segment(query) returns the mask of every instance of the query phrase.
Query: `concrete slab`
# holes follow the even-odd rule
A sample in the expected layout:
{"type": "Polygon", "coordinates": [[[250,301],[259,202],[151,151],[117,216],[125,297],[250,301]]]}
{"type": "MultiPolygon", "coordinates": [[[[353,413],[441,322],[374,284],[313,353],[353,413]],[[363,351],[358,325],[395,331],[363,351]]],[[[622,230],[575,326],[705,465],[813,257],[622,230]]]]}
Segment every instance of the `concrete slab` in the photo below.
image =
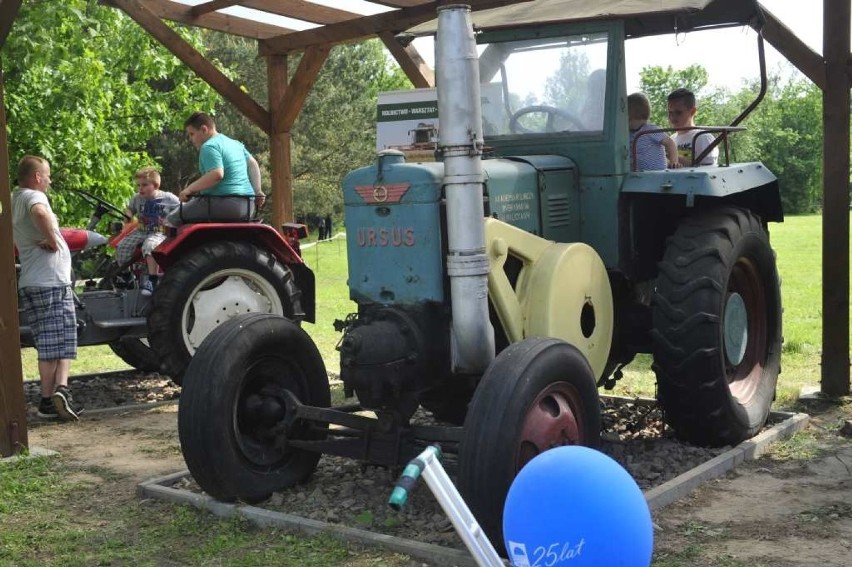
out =
{"type": "MultiPolygon", "coordinates": [[[[433,565],[450,566],[476,566],[475,561],[469,553],[454,549],[337,525],[237,503],[222,503],[208,496],[172,487],[175,483],[189,475],[189,471],[182,471],[173,474],[148,480],[137,485],[137,494],[143,498],[153,498],[181,504],[188,504],[222,517],[240,516],[260,526],[272,526],[289,531],[310,534],[324,534],[365,545],[376,546],[426,561],[433,565]]],[[[755,459],[764,453],[770,444],[788,438],[807,425],[808,415],[785,412],[773,412],[770,416],[771,421],[778,423],[756,436],[659,486],[644,492],[650,510],[657,510],[684,496],[706,481],[721,476],[745,460],[755,459]]]]}

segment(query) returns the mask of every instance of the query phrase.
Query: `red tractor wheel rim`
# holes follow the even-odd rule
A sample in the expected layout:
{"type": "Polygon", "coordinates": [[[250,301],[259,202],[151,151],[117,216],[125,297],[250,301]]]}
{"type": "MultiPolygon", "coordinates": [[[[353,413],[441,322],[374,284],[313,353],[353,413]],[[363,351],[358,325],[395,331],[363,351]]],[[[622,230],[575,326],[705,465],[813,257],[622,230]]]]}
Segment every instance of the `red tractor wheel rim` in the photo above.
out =
{"type": "Polygon", "coordinates": [[[569,382],[558,382],[551,384],[540,393],[529,407],[524,418],[517,446],[516,458],[517,470],[521,469],[526,463],[540,453],[557,446],[582,444],[585,434],[580,425],[583,421],[582,403],[577,389],[569,382]]]}
{"type": "Polygon", "coordinates": [[[727,373],[729,386],[732,395],[742,403],[746,403],[752,398],[762,378],[768,339],[766,297],[766,291],[758,267],[747,258],[740,258],[733,268],[728,287],[729,293],[738,293],[744,302],[748,318],[747,327],[747,343],[742,360],[734,366],[728,363],[727,373]]]}

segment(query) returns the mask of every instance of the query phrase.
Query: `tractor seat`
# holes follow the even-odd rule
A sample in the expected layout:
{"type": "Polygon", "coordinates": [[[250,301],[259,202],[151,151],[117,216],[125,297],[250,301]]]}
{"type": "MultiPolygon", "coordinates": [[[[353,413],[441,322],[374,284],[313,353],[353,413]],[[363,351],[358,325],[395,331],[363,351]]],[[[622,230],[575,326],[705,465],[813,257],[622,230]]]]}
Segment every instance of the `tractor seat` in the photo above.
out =
{"type": "Polygon", "coordinates": [[[220,223],[235,223],[260,222],[254,202],[255,196],[216,196],[201,195],[193,197],[193,202],[197,200],[205,204],[200,214],[197,206],[193,206],[194,210],[192,217],[186,218],[183,213],[183,202],[180,206],[179,218],[183,224],[220,223]],[[239,202],[239,206],[234,206],[235,201],[239,202]]]}

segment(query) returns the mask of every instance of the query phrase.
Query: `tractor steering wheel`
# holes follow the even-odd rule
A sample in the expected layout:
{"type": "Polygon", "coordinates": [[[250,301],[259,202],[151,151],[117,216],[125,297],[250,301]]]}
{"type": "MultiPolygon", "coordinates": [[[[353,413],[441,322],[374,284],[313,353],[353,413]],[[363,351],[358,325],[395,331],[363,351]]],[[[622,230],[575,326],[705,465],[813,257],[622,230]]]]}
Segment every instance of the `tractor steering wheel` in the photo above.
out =
{"type": "Polygon", "coordinates": [[[563,109],[554,106],[546,105],[532,105],[520,109],[511,116],[509,123],[509,128],[512,133],[543,133],[561,131],[568,131],[568,128],[555,128],[556,120],[557,117],[566,122],[574,126],[576,130],[585,130],[587,129],[583,122],[574,115],[563,109]],[[528,128],[520,124],[520,118],[531,113],[543,113],[547,115],[547,119],[543,130],[536,130],[528,128]]]}
{"type": "Polygon", "coordinates": [[[92,194],[87,191],[80,189],[68,189],[66,190],[79,195],[85,200],[94,206],[96,210],[101,208],[112,216],[125,222],[132,220],[132,217],[128,217],[123,210],[103,199],[92,194]]]}

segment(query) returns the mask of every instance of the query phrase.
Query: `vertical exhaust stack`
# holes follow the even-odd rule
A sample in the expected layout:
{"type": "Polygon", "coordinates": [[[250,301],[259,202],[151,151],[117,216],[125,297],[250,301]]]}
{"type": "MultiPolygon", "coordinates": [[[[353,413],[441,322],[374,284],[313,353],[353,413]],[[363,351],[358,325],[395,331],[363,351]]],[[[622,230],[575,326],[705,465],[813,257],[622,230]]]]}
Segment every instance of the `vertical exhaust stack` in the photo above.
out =
{"type": "Polygon", "coordinates": [[[483,143],[478,59],[468,5],[448,5],[438,8],[438,27],[436,45],[438,109],[440,125],[438,146],[444,162],[448,242],[447,271],[449,276],[452,306],[452,368],[454,373],[469,374],[482,374],[495,357],[494,331],[489,318],[487,289],[488,259],[485,253],[483,186],[481,155],[483,143]]]}

